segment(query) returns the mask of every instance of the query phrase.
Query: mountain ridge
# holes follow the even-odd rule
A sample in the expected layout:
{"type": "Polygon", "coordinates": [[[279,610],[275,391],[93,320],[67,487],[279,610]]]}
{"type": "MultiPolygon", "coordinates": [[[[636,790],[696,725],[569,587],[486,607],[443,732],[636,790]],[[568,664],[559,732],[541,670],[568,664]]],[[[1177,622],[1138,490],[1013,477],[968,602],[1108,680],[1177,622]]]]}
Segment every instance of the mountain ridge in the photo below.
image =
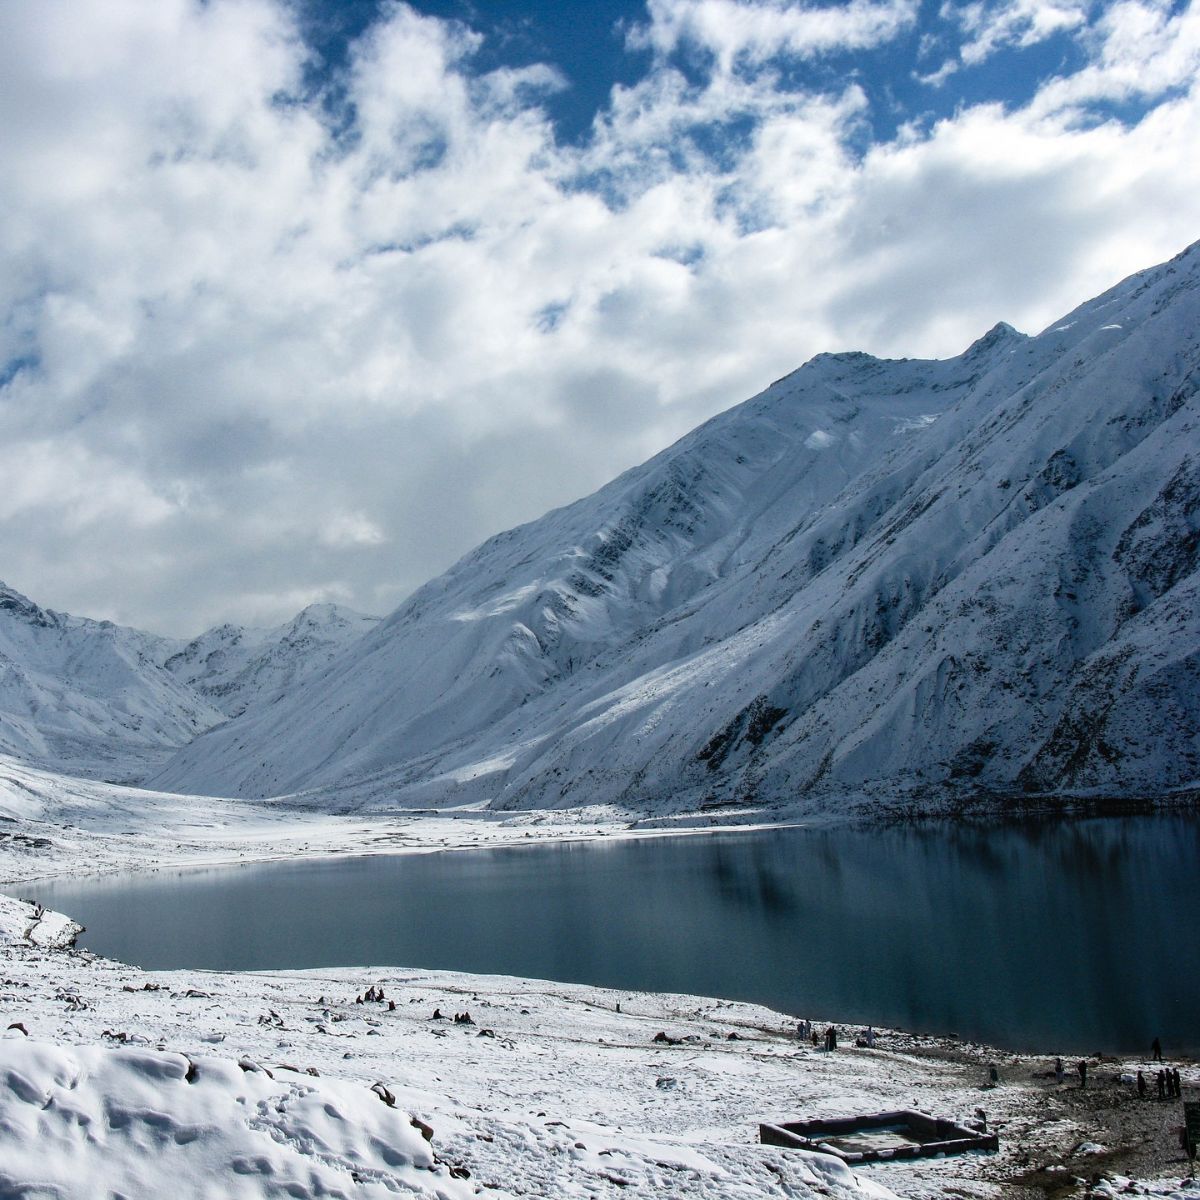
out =
{"type": "Polygon", "coordinates": [[[78,775],[108,777],[115,781],[146,771],[159,757],[224,718],[204,700],[161,669],[159,661],[175,644],[172,640],[103,621],[77,617],[44,608],[9,586],[0,583],[0,750],[32,764],[78,775]]]}
{"type": "Polygon", "coordinates": [[[202,732],[259,703],[270,703],[308,672],[319,668],[338,646],[376,622],[339,605],[314,604],[280,627],[260,630],[224,624],[188,642],[44,608],[10,586],[0,582],[0,751],[39,767],[123,784],[143,777],[167,755],[202,732]]]}
{"type": "Polygon", "coordinates": [[[364,634],[380,620],[338,604],[323,602],[309,605],[284,624],[270,628],[247,627],[228,623],[212,628],[187,643],[164,661],[163,666],[208,700],[228,718],[238,717],[253,705],[273,702],[309,673],[320,669],[338,648],[364,634]]]}
{"type": "MultiPolygon", "coordinates": [[[[614,605],[620,617],[641,613],[625,625],[641,626],[649,616],[672,610],[718,579],[740,533],[720,523],[734,510],[744,513],[772,502],[773,477],[736,449],[719,455],[729,415],[721,413],[668,451],[623,474],[596,494],[491,539],[414,594],[361,645],[362,658],[332,667],[323,681],[323,695],[337,694],[337,676],[372,673],[372,659],[389,632],[413,626],[435,612],[443,625],[434,641],[438,655],[456,654],[452,667],[440,673],[456,707],[465,681],[485,665],[491,678],[504,678],[508,688],[492,687],[489,711],[471,714],[479,723],[496,718],[527,701],[555,675],[570,674],[610,648],[614,605]],[[511,543],[549,526],[551,532],[530,576],[513,581],[510,562],[496,575],[511,543]],[[661,578],[663,551],[685,549],[708,528],[724,536],[699,540],[696,553],[677,556],[661,578]],[[489,642],[461,635],[464,626],[490,625],[493,636],[489,642]],[[476,595],[473,582],[482,570],[493,576],[476,595]],[[706,486],[703,510],[692,499],[701,479],[706,486]]],[[[809,412],[810,422],[782,442],[777,397],[766,392],[742,408],[742,445],[778,462],[787,444],[808,442],[805,452],[824,469],[810,484],[825,496],[855,474],[862,456],[861,429],[844,429],[856,419],[835,384],[863,371],[862,357],[848,364],[832,355],[811,367],[829,388],[819,412],[809,412]],[[755,418],[747,430],[746,413],[755,418]]],[[[373,698],[380,725],[392,722],[385,697],[415,677],[429,677],[427,658],[417,646],[409,646],[402,667],[393,663],[377,670],[373,698]]],[[[898,416],[919,422],[936,399],[929,389],[910,386],[904,402],[889,394],[886,412],[874,414],[877,436],[893,432],[898,416]]],[[[423,700],[407,718],[410,744],[421,748],[438,735],[442,712],[423,700]]],[[[308,747],[331,744],[343,734],[312,729],[308,747]]],[[[314,701],[314,724],[324,724],[325,700],[314,701]]],[[[365,738],[361,726],[350,735],[351,742],[365,738]]],[[[935,373],[948,376],[953,368],[934,366],[935,373]]],[[[167,777],[157,777],[155,786],[170,786],[167,777]]],[[[921,369],[899,364],[907,374],[921,369]]],[[[284,786],[301,782],[295,775],[284,786]]]]}

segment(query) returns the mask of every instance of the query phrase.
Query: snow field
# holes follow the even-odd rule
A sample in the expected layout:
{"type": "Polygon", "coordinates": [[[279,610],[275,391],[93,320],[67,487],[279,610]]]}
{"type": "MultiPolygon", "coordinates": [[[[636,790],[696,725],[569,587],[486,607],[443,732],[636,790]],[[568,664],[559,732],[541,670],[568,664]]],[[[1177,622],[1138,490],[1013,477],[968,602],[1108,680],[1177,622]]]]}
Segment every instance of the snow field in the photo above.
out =
{"type": "Polygon", "coordinates": [[[452,1200],[471,1195],[470,1187],[435,1162],[432,1150],[405,1113],[385,1105],[367,1089],[340,1081],[270,1074],[263,1069],[226,1060],[124,1048],[60,1046],[9,1037],[0,1044],[0,1194],[45,1197],[139,1197],[187,1195],[208,1200],[248,1200],[259,1197],[392,1197],[398,1194],[452,1200]]]}

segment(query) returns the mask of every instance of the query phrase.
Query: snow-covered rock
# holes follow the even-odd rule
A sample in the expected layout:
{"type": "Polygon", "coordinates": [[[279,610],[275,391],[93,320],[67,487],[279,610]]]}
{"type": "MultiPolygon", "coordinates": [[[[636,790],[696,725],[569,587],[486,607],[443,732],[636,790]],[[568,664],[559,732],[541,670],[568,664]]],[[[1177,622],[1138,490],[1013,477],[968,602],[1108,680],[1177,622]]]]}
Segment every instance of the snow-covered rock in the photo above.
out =
{"type": "Polygon", "coordinates": [[[960,803],[983,792],[1004,798],[1067,792],[1155,796],[1200,780],[1200,478],[1197,392],[1200,387],[1200,247],[1129,279],[1032,339],[1000,324],[955,360],[885,362],[861,353],[822,355],[588,498],[486,542],[289,694],[195,740],[151,780],[155,787],[257,797],[311,788],[375,807],[480,802],[503,808],[615,802],[639,809],[800,798],[815,807],[862,795],[924,809],[960,803]]]}
{"type": "Polygon", "coordinates": [[[0,943],[24,941],[34,946],[49,948],[65,948],[71,946],[83,928],[63,914],[46,909],[41,905],[0,894],[0,943]]]}

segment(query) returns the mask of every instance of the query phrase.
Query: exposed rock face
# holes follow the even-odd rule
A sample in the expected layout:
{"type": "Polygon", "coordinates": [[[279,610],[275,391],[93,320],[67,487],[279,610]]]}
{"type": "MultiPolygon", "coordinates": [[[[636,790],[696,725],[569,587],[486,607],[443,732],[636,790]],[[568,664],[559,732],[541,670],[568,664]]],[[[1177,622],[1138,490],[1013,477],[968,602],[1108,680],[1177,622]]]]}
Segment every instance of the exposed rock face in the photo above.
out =
{"type": "Polygon", "coordinates": [[[1194,247],[1169,263],[1131,278],[1032,339],[1000,324],[955,360],[884,362],[862,354],[823,355],[588,498],[486,542],[305,682],[187,746],[152,780],[157,787],[257,797],[314,788],[372,806],[485,801],[502,808],[607,802],[645,808],[805,796],[816,808],[859,795],[935,808],[984,791],[1014,797],[1071,790],[1145,796],[1200,779],[1199,409],[1200,251],[1194,247]]]}

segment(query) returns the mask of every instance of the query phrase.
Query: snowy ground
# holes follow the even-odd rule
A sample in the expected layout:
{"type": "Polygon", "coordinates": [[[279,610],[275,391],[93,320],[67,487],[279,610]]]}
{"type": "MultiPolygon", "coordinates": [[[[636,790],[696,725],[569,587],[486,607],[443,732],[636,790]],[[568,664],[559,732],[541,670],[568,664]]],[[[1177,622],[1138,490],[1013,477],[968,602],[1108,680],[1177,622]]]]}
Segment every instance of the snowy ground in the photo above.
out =
{"type": "Polygon", "coordinates": [[[303,856],[427,852],[521,843],[534,839],[599,839],[696,834],[729,827],[755,828],[757,823],[780,824],[780,812],[740,808],[724,814],[636,819],[626,811],[608,806],[513,813],[490,812],[477,805],[437,810],[408,810],[382,815],[336,814],[297,807],[297,801],[248,801],[161,793],[57,775],[0,756],[0,885],[81,872],[94,873],[258,861],[303,856]]]}
{"type": "MultiPolygon", "coordinates": [[[[1093,1059],[1087,1091],[1048,1076],[1051,1058],[1019,1058],[983,1047],[884,1030],[875,1050],[854,1047],[850,1028],[833,1055],[797,1041],[793,1020],[757,1006],[684,996],[620,993],[578,985],[390,968],[277,973],[146,972],[71,949],[69,920],[0,896],[0,1146],[0,1197],[287,1196],[786,1197],[886,1200],[887,1196],[1019,1197],[1148,1193],[1200,1197],[1174,1140],[1179,1103],[1139,1102],[1123,1078],[1143,1064],[1093,1059]],[[870,1111],[909,1106],[965,1120],[982,1107],[1002,1137],[1000,1153],[849,1171],[832,1159],[757,1145],[758,1121],[870,1111]],[[992,1063],[1000,1069],[1000,1086],[985,1087],[992,1063]],[[357,1002],[373,987],[384,998],[357,1002]]],[[[68,780],[3,763],[0,771],[0,888],[19,895],[20,881],[75,872],[351,851],[431,850],[537,837],[643,836],[603,811],[500,819],[469,813],[363,819],[302,814],[276,806],[159,796],[68,780]]],[[[1200,1070],[1184,1062],[1185,1096],[1200,1097],[1200,1070]]]]}

